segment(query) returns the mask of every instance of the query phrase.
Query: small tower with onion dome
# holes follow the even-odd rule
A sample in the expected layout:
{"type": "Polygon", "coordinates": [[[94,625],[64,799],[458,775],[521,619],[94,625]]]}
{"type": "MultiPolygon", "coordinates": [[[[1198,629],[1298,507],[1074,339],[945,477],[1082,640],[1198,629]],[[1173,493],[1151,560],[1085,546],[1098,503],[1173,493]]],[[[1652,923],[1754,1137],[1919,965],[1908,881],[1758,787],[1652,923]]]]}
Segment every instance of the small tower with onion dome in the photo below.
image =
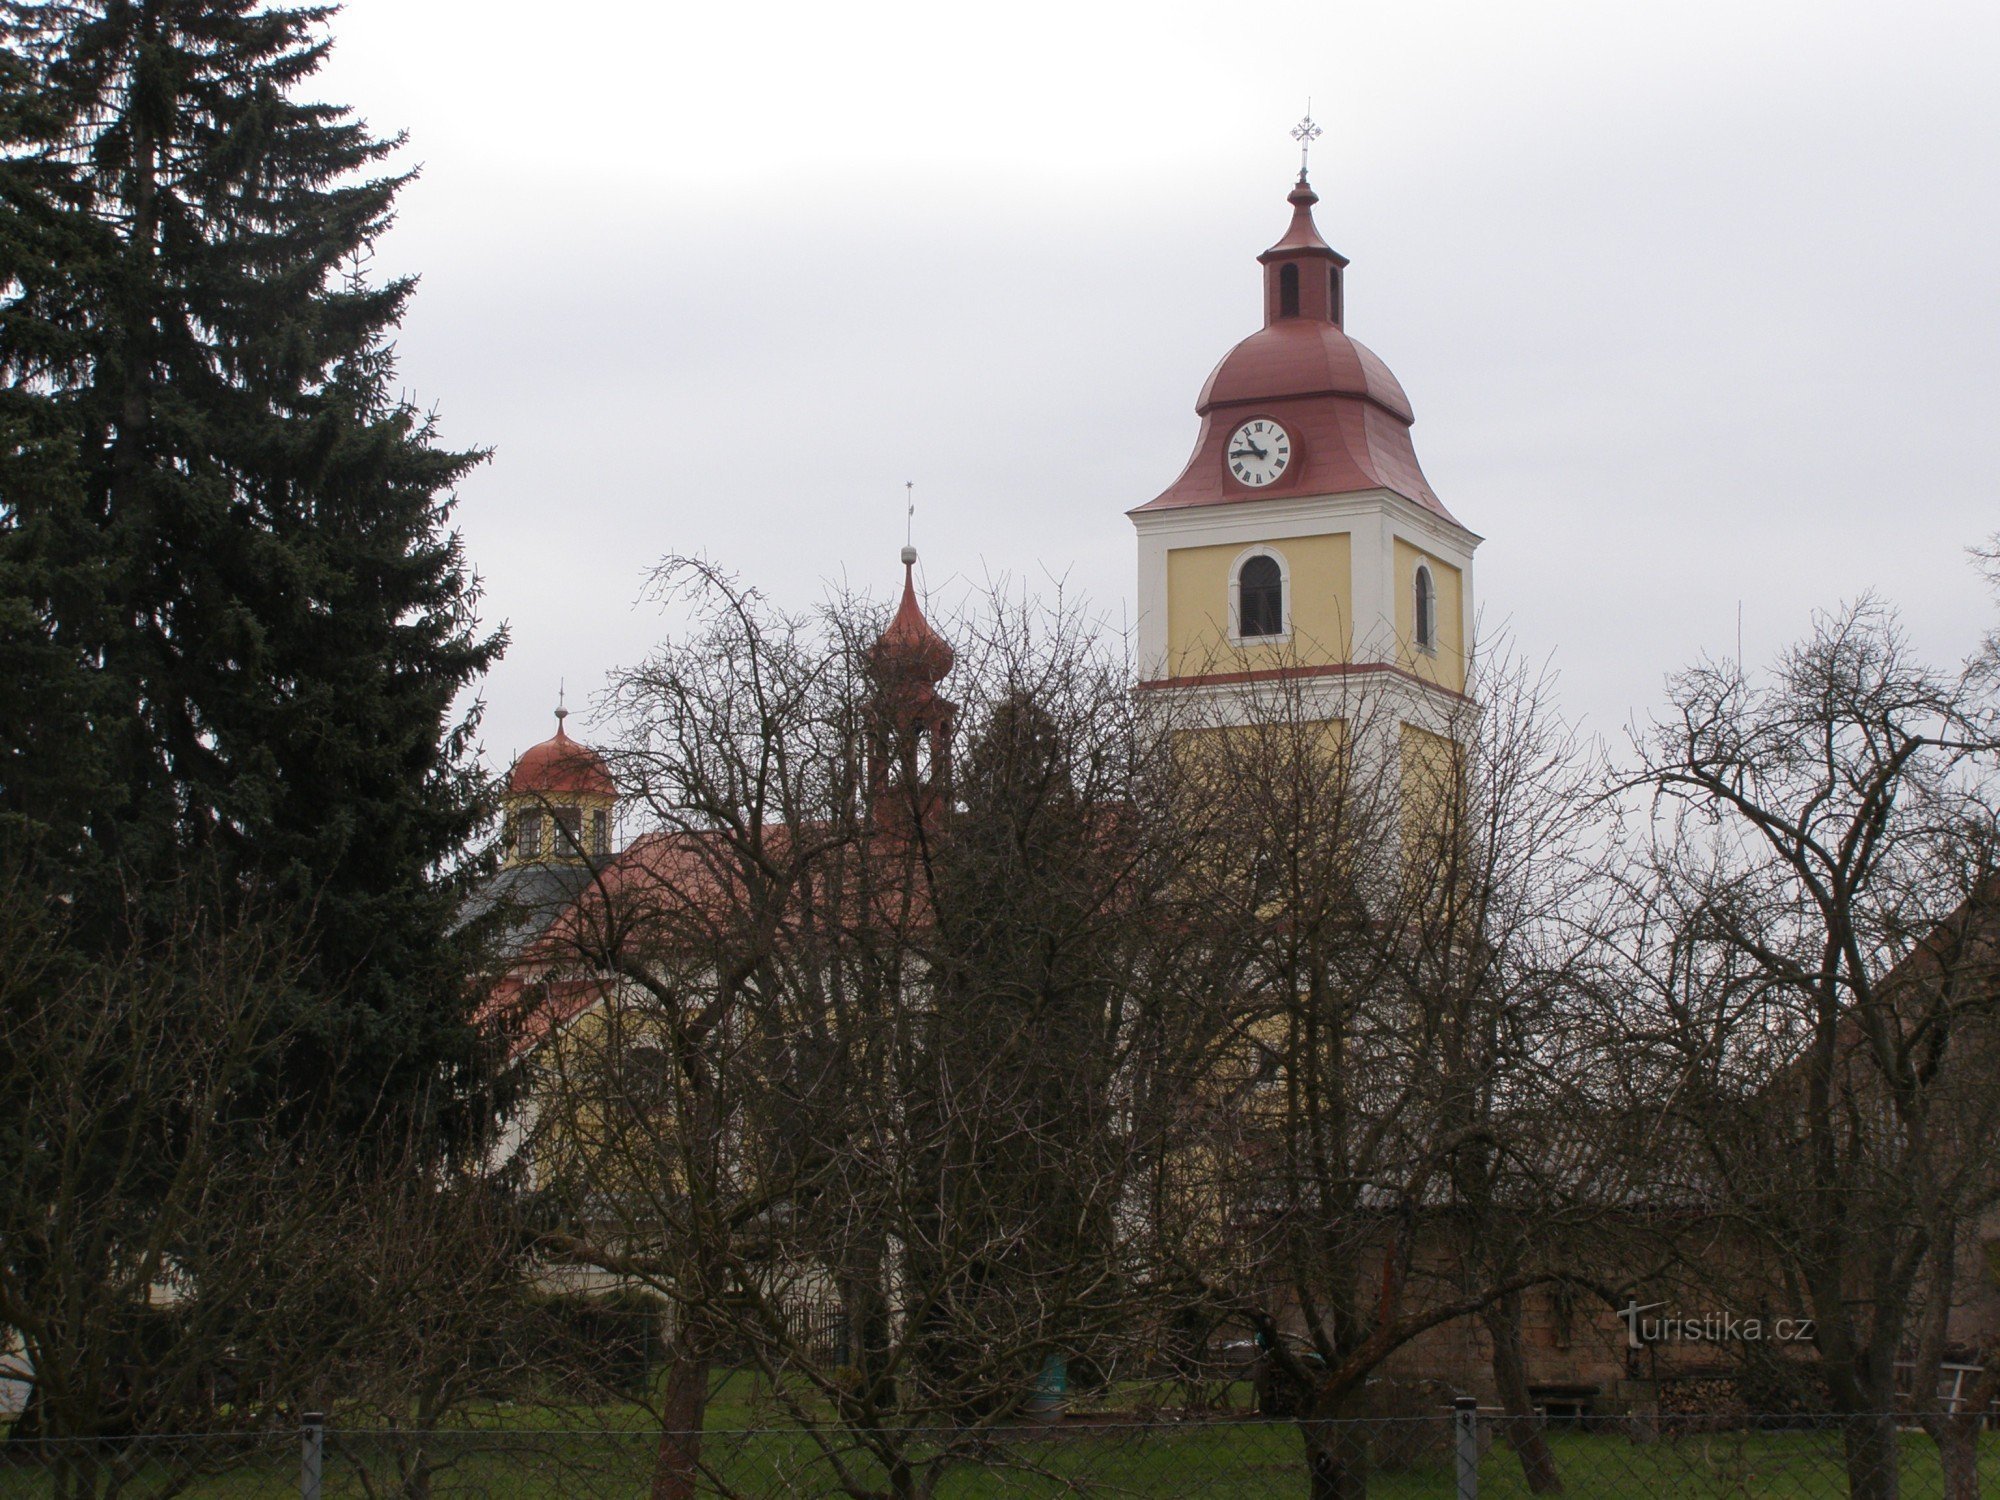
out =
{"type": "Polygon", "coordinates": [[[566,735],[567,709],[558,703],[555,735],[524,752],[512,767],[501,799],[505,822],[503,868],[545,863],[586,863],[610,855],[616,788],[605,762],[595,750],[566,735]]]}
{"type": "Polygon", "coordinates": [[[956,660],[952,648],[930,625],[917,598],[914,581],[917,551],[907,544],[900,554],[906,573],[900,603],[888,627],[868,652],[868,667],[873,689],[868,715],[867,796],[878,823],[929,818],[949,795],[951,742],[957,707],[936,690],[956,660]]]}

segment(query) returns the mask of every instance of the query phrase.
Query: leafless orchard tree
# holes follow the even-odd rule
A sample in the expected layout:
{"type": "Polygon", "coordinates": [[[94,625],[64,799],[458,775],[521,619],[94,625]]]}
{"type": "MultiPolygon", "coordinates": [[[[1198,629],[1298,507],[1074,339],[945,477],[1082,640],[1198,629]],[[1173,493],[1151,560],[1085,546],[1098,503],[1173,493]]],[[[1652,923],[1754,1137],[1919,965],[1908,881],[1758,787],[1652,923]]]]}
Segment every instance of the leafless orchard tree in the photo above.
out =
{"type": "MultiPolygon", "coordinates": [[[[273,1334],[309,1286],[286,1271],[317,1261],[318,1213],[295,1195],[288,1153],[231,1118],[231,1104],[257,1068],[276,1056],[265,998],[296,970],[296,958],[276,926],[245,924],[218,933],[191,903],[167,935],[100,961],[81,958],[64,940],[65,910],[17,880],[0,891],[0,1079],[11,1123],[0,1135],[0,1324],[20,1339],[34,1374],[21,1434],[63,1439],[211,1429],[225,1403],[254,1411],[288,1393],[297,1365],[265,1356],[283,1345],[273,1334]]],[[[87,1495],[111,1477],[85,1467],[62,1476],[70,1492],[87,1495]]]]}
{"type": "MultiPolygon", "coordinates": [[[[392,1166],[392,1151],[361,1152],[257,1089],[294,1039],[272,1020],[271,999],[297,980],[300,954],[281,919],[217,921],[220,904],[192,879],[173,923],[104,957],[67,942],[67,907],[17,879],[0,888],[0,1080],[10,1123],[0,1134],[0,1326],[33,1382],[14,1439],[44,1439],[60,1495],[173,1490],[231,1455],[190,1441],[162,1449],[152,1436],[290,1426],[305,1405],[352,1390],[343,1379],[364,1344],[375,1382],[418,1379],[420,1362],[384,1361],[389,1348],[406,1353],[412,1329],[464,1299],[465,1260],[437,1262],[433,1220],[406,1211],[436,1193],[434,1176],[392,1166]],[[360,1237],[373,1203],[380,1242],[373,1276],[360,1237]],[[393,1232],[377,1199],[394,1194],[400,1209],[393,1232]]],[[[451,1391],[441,1370],[425,1399],[433,1416],[451,1391]]]]}
{"type": "Polygon", "coordinates": [[[1768,1267],[1772,1291],[1814,1318],[1819,1368],[1844,1425],[1851,1493],[1886,1500],[1896,1494],[1895,1364],[1916,1347],[1918,1408],[1943,1449],[1954,1496],[1973,1494],[1968,1431],[1929,1401],[1971,1228],[1999,1195],[2000,1090],[1993,1083],[2000,996],[1994,965],[2000,847],[2000,719],[1973,675],[1938,673],[1915,660],[1888,610],[1867,602],[1823,619],[1759,682],[1730,662],[1694,667],[1673,682],[1673,715],[1654,724],[1632,783],[1653,793],[1652,837],[1642,867],[1634,994],[1644,997],[1633,1038],[1657,1058],[1664,1128],[1697,1150],[1690,1168],[1750,1247],[1747,1269],[1768,1267]]]}
{"type": "Polygon", "coordinates": [[[686,1494],[701,1465],[698,1433],[713,1361],[725,1343],[758,1369],[765,1399],[821,1439],[822,1458],[849,1493],[923,1494],[962,1452],[1014,1417],[1051,1361],[1113,1339],[1157,1291],[1131,1253],[1124,1220],[1133,1165],[1150,1146],[1146,1127],[1199,1042],[1161,995],[1179,980],[1174,948],[1193,941],[1171,865],[1173,845],[1149,825],[1144,782],[1158,770],[1121,661],[1103,654],[1078,613],[1001,605],[952,623],[959,657],[908,617],[884,634],[881,613],[838,600],[813,616],[785,617],[711,569],[675,563],[662,580],[693,592],[697,626],[617,684],[615,774],[654,827],[605,876],[562,935],[599,993],[537,1051],[541,1125],[532,1148],[538,1188],[562,1224],[545,1242],[572,1263],[656,1289],[677,1309],[655,1494],[686,1494]],[[810,1304],[838,1307],[841,1337],[799,1317],[810,1304]]]}
{"type": "Polygon", "coordinates": [[[1565,1218],[1589,1214],[1609,1191],[1574,1113],[1574,1065],[1559,1024],[1570,986],[1601,935],[1592,915],[1589,765],[1546,702],[1546,685],[1515,666],[1477,670],[1467,698],[1434,714],[1427,733],[1404,736],[1394,702],[1382,692],[1332,688],[1308,673],[1281,675],[1217,726],[1186,738],[1177,802],[1203,828],[1206,857],[1195,867],[1233,1015],[1234,1057],[1202,1102],[1212,1154],[1191,1153],[1184,1163],[1205,1175],[1177,1195],[1192,1215],[1219,1214],[1207,1241],[1236,1241],[1236,1256],[1202,1269],[1212,1297],[1255,1326],[1302,1419],[1314,1497],[1365,1494],[1369,1454],[1360,1427],[1335,1423],[1365,1415],[1363,1383],[1402,1347],[1453,1320],[1485,1314],[1496,1341],[1495,1373],[1515,1420],[1509,1430],[1537,1489],[1558,1486],[1552,1460],[1529,1419],[1514,1296],[1556,1274],[1565,1218]]]}
{"type": "Polygon", "coordinates": [[[463,1166],[384,1149],[360,1170],[332,1174],[312,1187],[323,1196],[325,1242],[314,1264],[313,1297],[290,1332],[310,1377],[301,1384],[298,1405],[332,1414],[343,1428],[369,1435],[348,1443],[345,1462],[366,1495],[425,1500],[452,1469],[477,1456],[476,1427],[466,1417],[501,1400],[530,1400],[547,1413],[564,1401],[602,1396],[582,1379],[592,1354],[525,1284],[529,1232],[512,1182],[463,1166]]]}
{"type": "Polygon", "coordinates": [[[774,1048],[803,1050],[821,1039],[772,1015],[797,979],[817,984],[825,965],[813,952],[849,914],[848,870],[869,833],[862,804],[863,691],[852,677],[861,658],[837,619],[785,618],[711,568],[669,562],[658,575],[663,593],[695,604],[692,630],[620,678],[613,701],[621,732],[609,758],[647,829],[552,935],[571,971],[541,989],[540,1003],[562,1007],[528,1063],[537,1119],[526,1150],[548,1228],[543,1248],[566,1265],[657,1293],[673,1311],[669,1368],[657,1416],[662,1434],[655,1495],[693,1494],[712,1367],[729,1330],[723,1307],[768,1290],[769,1277],[737,1277],[746,1244],[789,1209],[787,1181],[756,1169],[768,1151],[754,1097],[774,1048]]]}
{"type": "MultiPolygon", "coordinates": [[[[263,1086],[296,1039],[273,1020],[273,999],[296,985],[301,969],[296,926],[279,917],[219,919],[212,891],[191,877],[172,922],[108,955],[69,942],[67,904],[17,879],[0,886],[0,1090],[10,1113],[0,1136],[0,1334],[33,1383],[13,1440],[48,1440],[28,1455],[46,1460],[58,1495],[175,1494],[206,1470],[245,1460],[251,1451],[187,1435],[294,1430],[299,1412],[317,1407],[349,1422],[425,1434],[526,1371],[507,1333],[520,1312],[519,1239],[507,1194],[435,1153],[332,1129],[263,1086]]],[[[423,1495],[437,1458],[416,1441],[400,1447],[388,1489],[423,1495]]]]}

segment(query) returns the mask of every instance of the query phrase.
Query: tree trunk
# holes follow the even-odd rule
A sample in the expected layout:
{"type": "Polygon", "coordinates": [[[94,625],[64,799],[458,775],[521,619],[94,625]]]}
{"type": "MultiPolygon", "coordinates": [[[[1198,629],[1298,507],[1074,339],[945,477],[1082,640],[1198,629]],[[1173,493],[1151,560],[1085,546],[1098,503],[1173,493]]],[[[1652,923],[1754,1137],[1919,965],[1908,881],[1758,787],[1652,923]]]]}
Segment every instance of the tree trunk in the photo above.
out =
{"type": "Polygon", "coordinates": [[[1521,1463],[1525,1483],[1532,1494],[1562,1493],[1563,1484],[1542,1425],[1533,1412],[1520,1333],[1523,1296],[1517,1291],[1491,1305],[1482,1316],[1493,1343],[1492,1368],[1500,1400],[1506,1415],[1501,1434],[1521,1463]]]}
{"type": "Polygon", "coordinates": [[[889,1466],[890,1495],[896,1500],[926,1500],[933,1486],[926,1482],[925,1474],[906,1459],[900,1457],[889,1466]]]}
{"type": "Polygon", "coordinates": [[[1299,1423],[1306,1448],[1309,1500],[1366,1500],[1369,1472],[1369,1449],[1367,1424],[1359,1418],[1358,1392],[1327,1397],[1316,1393],[1306,1406],[1299,1423]]]}
{"type": "Polygon", "coordinates": [[[1884,1413],[1848,1415],[1843,1421],[1842,1430],[1844,1454],[1848,1478],[1850,1500],[1897,1500],[1899,1489],[1899,1446],[1894,1416],[1884,1413]]]}
{"type": "Polygon", "coordinates": [[[1940,1416],[1926,1420],[1924,1424],[1937,1447],[1943,1483],[1943,1500],[1979,1500],[1980,1493],[1977,1469],[1977,1440],[1982,1421],[1981,1415],[1975,1413],[1940,1416]]]}
{"type": "Polygon", "coordinates": [[[696,1315],[683,1313],[670,1357],[661,1412],[661,1431],[651,1489],[651,1500],[693,1500],[698,1493],[702,1432],[715,1344],[712,1329],[696,1315]]]}

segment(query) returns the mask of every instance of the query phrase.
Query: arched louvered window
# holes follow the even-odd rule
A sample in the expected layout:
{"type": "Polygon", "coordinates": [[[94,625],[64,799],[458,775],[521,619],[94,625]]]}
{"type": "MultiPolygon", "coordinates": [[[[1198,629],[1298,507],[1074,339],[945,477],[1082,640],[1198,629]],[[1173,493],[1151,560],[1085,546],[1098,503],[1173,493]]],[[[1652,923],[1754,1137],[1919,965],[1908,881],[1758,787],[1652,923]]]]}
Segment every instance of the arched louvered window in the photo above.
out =
{"type": "Polygon", "coordinates": [[[1300,295],[1299,270],[1297,265],[1288,263],[1280,267],[1279,282],[1280,317],[1298,317],[1300,310],[1300,295]]]}
{"type": "Polygon", "coordinates": [[[1238,635],[1243,638],[1279,636],[1283,633],[1283,577],[1278,561],[1268,554],[1259,554],[1244,560],[1238,575],[1238,635]]]}
{"type": "Polygon", "coordinates": [[[1434,650],[1436,645],[1436,594],[1434,581],[1430,569],[1421,563],[1416,570],[1415,585],[1415,636],[1417,645],[1424,650],[1434,650]]]}

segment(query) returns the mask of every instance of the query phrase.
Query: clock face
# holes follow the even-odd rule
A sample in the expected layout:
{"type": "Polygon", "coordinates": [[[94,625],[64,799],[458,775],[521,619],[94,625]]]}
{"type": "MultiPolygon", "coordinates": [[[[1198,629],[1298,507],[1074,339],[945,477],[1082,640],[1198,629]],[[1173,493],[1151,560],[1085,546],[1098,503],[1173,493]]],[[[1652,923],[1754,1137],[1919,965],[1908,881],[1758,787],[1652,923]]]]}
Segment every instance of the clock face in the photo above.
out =
{"type": "Polygon", "coordinates": [[[1280,425],[1268,419],[1254,419],[1239,426],[1230,436],[1224,455],[1224,461],[1229,473],[1246,486],[1258,488],[1270,485],[1286,471],[1291,458],[1290,437],[1280,425]]]}

